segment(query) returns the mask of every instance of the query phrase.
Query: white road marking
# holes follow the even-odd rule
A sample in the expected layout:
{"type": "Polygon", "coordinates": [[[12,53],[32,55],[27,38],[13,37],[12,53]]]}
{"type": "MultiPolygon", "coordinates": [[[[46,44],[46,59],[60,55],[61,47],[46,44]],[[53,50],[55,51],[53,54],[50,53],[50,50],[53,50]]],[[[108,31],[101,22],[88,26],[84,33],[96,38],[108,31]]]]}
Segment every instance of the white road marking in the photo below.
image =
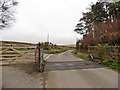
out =
{"type": "Polygon", "coordinates": [[[57,65],[62,65],[60,64],[54,64],[57,65]]]}
{"type": "Polygon", "coordinates": [[[70,65],[75,65],[73,64],[67,64],[70,65]]]}
{"type": "Polygon", "coordinates": [[[66,51],[59,54],[57,55],[62,55],[68,52],[69,50],[66,51]]]}
{"type": "Polygon", "coordinates": [[[46,56],[44,60],[46,60],[51,56],[54,54],[49,54],[51,55],[46,56]]]}

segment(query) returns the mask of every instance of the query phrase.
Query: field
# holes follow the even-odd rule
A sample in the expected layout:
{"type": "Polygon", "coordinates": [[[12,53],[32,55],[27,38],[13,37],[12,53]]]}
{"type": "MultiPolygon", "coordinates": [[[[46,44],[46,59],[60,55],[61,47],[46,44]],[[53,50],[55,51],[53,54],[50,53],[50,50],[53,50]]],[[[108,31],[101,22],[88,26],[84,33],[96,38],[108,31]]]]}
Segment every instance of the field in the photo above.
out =
{"type": "MultiPolygon", "coordinates": [[[[53,45],[49,44],[45,45],[43,43],[44,53],[50,54],[54,54],[64,52],[67,50],[73,49],[74,47],[74,45],[57,45],[51,44],[53,45]]],[[[33,46],[37,46],[37,44],[29,43],[23,42],[9,41],[0,41],[1,46],[0,44],[1,47],[10,46],[12,46],[15,47],[13,46],[18,47],[26,47],[33,46]]],[[[17,48],[17,50],[22,51],[26,50],[26,48],[19,48],[21,49],[17,48]]]]}
{"type": "Polygon", "coordinates": [[[14,46],[32,46],[37,44],[23,42],[11,41],[0,41],[0,45],[5,46],[13,45],[14,46]]]}

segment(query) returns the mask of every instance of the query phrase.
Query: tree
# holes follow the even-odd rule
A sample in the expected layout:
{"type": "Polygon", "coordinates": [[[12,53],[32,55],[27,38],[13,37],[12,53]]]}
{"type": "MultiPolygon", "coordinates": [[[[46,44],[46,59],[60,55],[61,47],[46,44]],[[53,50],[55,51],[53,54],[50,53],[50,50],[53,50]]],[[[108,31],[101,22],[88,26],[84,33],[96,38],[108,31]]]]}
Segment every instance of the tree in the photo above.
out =
{"type": "Polygon", "coordinates": [[[105,7],[105,3],[103,2],[97,2],[97,3],[92,5],[91,7],[91,11],[93,14],[94,23],[96,24],[100,22],[105,22],[106,21],[108,16],[107,11],[106,12],[104,5],[105,7]]]}
{"type": "Polygon", "coordinates": [[[75,31],[79,34],[81,34],[81,32],[86,31],[86,33],[84,33],[83,37],[82,44],[86,46],[89,45],[96,45],[100,43],[106,43],[112,45],[120,45],[120,39],[119,41],[120,37],[119,35],[120,31],[119,27],[120,25],[120,1],[116,2],[115,1],[111,2],[102,2],[105,0],[100,0],[94,4],[91,5],[89,9],[89,11],[85,12],[83,12],[82,18],[80,18],[78,25],[77,23],[77,28],[73,31],[75,31]]]}
{"type": "Polygon", "coordinates": [[[81,22],[76,25],[76,29],[74,31],[80,34],[84,34],[83,29],[84,31],[84,26],[82,22],[81,22]]]}
{"type": "Polygon", "coordinates": [[[119,2],[109,3],[108,5],[108,9],[110,20],[114,22],[116,20],[120,19],[120,0],[119,2]]]}
{"type": "Polygon", "coordinates": [[[75,31],[80,34],[85,34],[85,32],[90,30],[92,26],[93,18],[93,14],[90,12],[85,12],[87,13],[83,13],[83,17],[79,20],[79,22],[76,26],[77,28],[73,31],[75,31]]]}
{"type": "Polygon", "coordinates": [[[18,2],[15,0],[0,0],[0,30],[4,29],[4,28],[8,27],[12,24],[15,19],[15,6],[17,6],[18,2]]]}

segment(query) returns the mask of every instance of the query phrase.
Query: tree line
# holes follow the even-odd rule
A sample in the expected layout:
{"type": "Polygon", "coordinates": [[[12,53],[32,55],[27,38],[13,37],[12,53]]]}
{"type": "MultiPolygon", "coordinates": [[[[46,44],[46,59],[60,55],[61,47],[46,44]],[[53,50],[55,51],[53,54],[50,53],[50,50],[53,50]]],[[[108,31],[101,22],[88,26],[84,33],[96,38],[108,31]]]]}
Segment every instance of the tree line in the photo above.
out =
{"type": "Polygon", "coordinates": [[[120,1],[116,2],[101,2],[99,1],[94,4],[92,4],[87,12],[83,12],[82,14],[82,18],[80,18],[79,22],[76,26],[76,28],[77,29],[73,30],[79,34],[82,34],[83,35],[83,39],[78,41],[79,42],[80,42],[83,47],[94,46],[100,44],[106,44],[106,43],[110,45],[120,45],[120,1]]]}

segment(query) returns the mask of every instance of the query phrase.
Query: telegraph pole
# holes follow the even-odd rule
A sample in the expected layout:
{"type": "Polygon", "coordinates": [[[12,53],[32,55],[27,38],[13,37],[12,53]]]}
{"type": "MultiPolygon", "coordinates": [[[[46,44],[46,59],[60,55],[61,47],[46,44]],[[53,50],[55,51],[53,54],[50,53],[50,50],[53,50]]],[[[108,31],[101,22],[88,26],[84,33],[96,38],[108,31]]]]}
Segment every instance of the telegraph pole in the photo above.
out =
{"type": "Polygon", "coordinates": [[[47,35],[47,41],[49,44],[49,32],[47,35]]]}

